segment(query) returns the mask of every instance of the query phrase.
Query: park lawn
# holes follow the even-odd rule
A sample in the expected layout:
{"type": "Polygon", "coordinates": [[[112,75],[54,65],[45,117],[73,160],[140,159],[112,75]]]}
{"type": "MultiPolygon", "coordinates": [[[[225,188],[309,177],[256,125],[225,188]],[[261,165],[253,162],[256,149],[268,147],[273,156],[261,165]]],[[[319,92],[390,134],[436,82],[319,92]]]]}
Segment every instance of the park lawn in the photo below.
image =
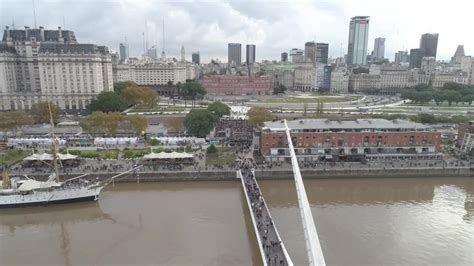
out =
{"type": "Polygon", "coordinates": [[[328,103],[343,102],[347,102],[356,100],[360,99],[360,97],[354,96],[340,96],[342,97],[334,96],[321,96],[317,97],[306,98],[300,97],[296,97],[274,98],[269,98],[264,100],[265,103],[315,103],[319,102],[328,103]]]}
{"type": "Polygon", "coordinates": [[[208,107],[206,106],[198,106],[192,107],[192,105],[188,105],[187,107],[181,106],[156,106],[152,108],[151,108],[144,106],[137,106],[133,108],[129,111],[129,113],[140,112],[182,112],[188,109],[204,109],[208,107]]]}
{"type": "Polygon", "coordinates": [[[109,150],[82,150],[69,150],[69,154],[77,155],[82,158],[111,159],[116,159],[118,158],[119,150],[115,149],[111,149],[109,150]]]}
{"type": "Polygon", "coordinates": [[[217,152],[215,153],[207,153],[206,160],[208,165],[217,166],[222,166],[231,165],[235,163],[236,159],[236,155],[234,150],[230,147],[217,147],[217,152]]]}
{"type": "Polygon", "coordinates": [[[20,161],[31,154],[31,153],[27,151],[17,150],[11,150],[6,153],[7,154],[1,155],[0,156],[0,165],[5,165],[9,166],[14,164],[15,163],[20,161]]]}

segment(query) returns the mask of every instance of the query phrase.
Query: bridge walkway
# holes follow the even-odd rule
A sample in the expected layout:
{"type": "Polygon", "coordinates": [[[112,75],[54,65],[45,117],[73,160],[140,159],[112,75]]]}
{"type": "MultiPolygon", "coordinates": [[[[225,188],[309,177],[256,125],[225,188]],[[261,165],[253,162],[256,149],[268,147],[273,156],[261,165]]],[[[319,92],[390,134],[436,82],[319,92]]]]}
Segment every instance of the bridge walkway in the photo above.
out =
{"type": "Polygon", "coordinates": [[[278,233],[277,229],[257,182],[256,181],[254,171],[247,168],[242,168],[237,174],[241,181],[246,197],[254,228],[260,251],[262,257],[263,265],[267,266],[292,266],[293,264],[283,243],[278,233]]]}

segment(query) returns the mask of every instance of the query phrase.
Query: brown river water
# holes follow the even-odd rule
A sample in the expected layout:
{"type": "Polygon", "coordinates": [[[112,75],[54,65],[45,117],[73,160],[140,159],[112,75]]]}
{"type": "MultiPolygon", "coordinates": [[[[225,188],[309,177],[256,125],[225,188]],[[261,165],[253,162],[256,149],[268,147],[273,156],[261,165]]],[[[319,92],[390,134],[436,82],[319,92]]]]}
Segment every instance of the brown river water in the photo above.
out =
{"type": "MultiPolygon", "coordinates": [[[[262,264],[240,181],[206,182],[121,183],[105,188],[98,202],[80,203],[34,208],[0,210],[0,265],[238,265],[258,265],[262,264]]],[[[354,179],[306,180],[305,184],[327,265],[474,265],[474,178],[387,178],[383,179],[354,179]]],[[[293,182],[289,180],[259,182],[279,232],[295,265],[307,265],[302,226],[293,182]]]]}

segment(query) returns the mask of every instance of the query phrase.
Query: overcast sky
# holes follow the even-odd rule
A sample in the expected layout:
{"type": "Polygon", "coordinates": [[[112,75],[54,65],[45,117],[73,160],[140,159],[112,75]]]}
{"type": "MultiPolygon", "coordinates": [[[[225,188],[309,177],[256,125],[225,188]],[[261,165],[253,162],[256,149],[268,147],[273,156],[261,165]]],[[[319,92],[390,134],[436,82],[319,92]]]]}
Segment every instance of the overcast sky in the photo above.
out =
{"type": "MultiPolygon", "coordinates": [[[[458,44],[463,44],[467,55],[474,55],[473,13],[474,1],[466,0],[437,1],[433,0],[327,0],[320,1],[296,0],[277,1],[273,0],[238,0],[234,1],[194,0],[159,1],[147,0],[77,0],[73,1],[55,0],[35,0],[37,26],[43,26],[48,29],[55,29],[59,26],[74,31],[79,42],[105,45],[117,52],[119,43],[127,38],[132,56],[140,56],[143,52],[143,32],[147,37],[149,46],[156,44],[161,52],[162,46],[162,20],[165,20],[165,52],[178,57],[182,44],[186,50],[186,56],[189,61],[192,51],[201,51],[201,61],[208,62],[212,57],[227,61],[227,42],[240,42],[244,48],[247,43],[257,44],[257,62],[266,59],[279,59],[281,52],[288,51],[292,48],[304,48],[305,41],[328,42],[330,56],[337,57],[347,53],[347,45],[349,21],[352,16],[362,15],[371,16],[369,35],[369,50],[372,51],[375,37],[386,37],[385,56],[393,60],[395,51],[419,47],[420,34],[430,32],[439,33],[438,59],[449,60],[454,53],[458,44]]],[[[0,0],[0,22],[2,27],[14,24],[17,29],[27,26],[34,27],[32,0],[0,0]]],[[[241,51],[244,58],[245,49],[241,51]]]]}

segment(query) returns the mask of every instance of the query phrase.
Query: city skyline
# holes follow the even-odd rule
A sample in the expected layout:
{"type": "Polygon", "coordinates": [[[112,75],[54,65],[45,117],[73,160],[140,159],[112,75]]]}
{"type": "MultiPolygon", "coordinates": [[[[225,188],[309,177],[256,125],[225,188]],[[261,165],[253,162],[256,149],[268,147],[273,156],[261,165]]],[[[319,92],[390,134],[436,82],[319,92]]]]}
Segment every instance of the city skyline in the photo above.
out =
{"type": "MultiPolygon", "coordinates": [[[[381,36],[386,37],[385,50],[385,57],[393,61],[395,52],[419,47],[421,35],[425,33],[439,33],[439,38],[437,58],[449,62],[459,44],[464,45],[466,56],[474,53],[474,37],[464,33],[459,25],[469,25],[469,10],[472,3],[460,0],[448,3],[435,3],[430,11],[423,13],[423,20],[416,19],[422,9],[405,7],[415,7],[422,4],[399,1],[383,8],[370,4],[376,1],[365,0],[354,3],[347,1],[337,1],[333,3],[308,1],[298,1],[297,5],[289,2],[259,1],[255,2],[241,1],[208,2],[198,1],[175,2],[167,1],[135,1],[117,0],[102,2],[85,1],[77,2],[57,1],[53,2],[36,0],[36,24],[34,20],[31,1],[8,1],[0,3],[2,27],[15,24],[15,28],[22,29],[26,26],[35,27],[43,26],[47,29],[54,29],[61,25],[64,29],[74,31],[78,37],[88,43],[95,43],[108,46],[110,50],[119,51],[119,43],[124,43],[126,37],[130,56],[139,57],[143,52],[143,32],[150,47],[155,45],[161,53],[162,47],[162,24],[164,19],[165,27],[165,54],[179,58],[182,45],[189,51],[200,51],[203,64],[214,58],[227,62],[227,43],[253,43],[260,48],[256,60],[279,60],[282,52],[287,52],[294,48],[303,49],[306,42],[311,41],[329,43],[329,56],[334,58],[347,54],[348,24],[352,16],[366,15],[371,17],[368,52],[372,51],[375,38],[381,36]],[[207,14],[212,6],[213,16],[207,14]]],[[[191,54],[187,54],[187,60],[191,62],[191,54]]]]}

